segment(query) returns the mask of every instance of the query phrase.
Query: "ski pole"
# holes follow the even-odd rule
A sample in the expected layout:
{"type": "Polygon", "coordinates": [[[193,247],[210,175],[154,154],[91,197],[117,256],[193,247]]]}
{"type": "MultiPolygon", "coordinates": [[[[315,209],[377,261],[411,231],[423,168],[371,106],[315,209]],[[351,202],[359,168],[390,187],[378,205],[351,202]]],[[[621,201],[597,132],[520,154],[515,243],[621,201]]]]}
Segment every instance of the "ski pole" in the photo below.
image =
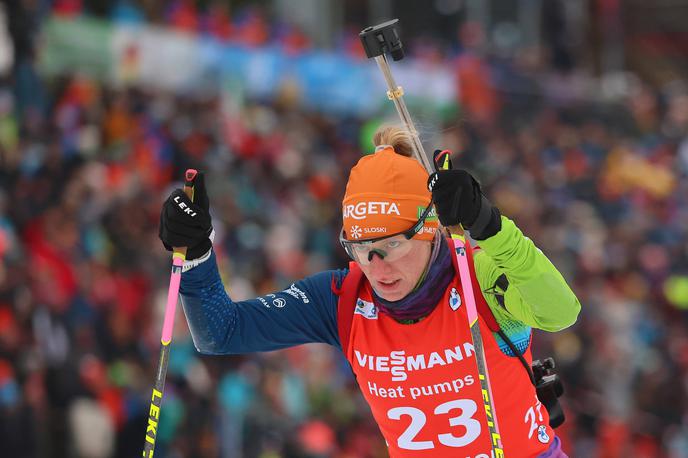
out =
{"type": "MultiPolygon", "coordinates": [[[[175,314],[180,285],[182,268],[186,255],[187,247],[173,247],[173,261],[161,337],[161,349],[157,369],[155,382],[153,387],[150,408],[142,457],[147,458],[153,457],[160,415],[161,406],[172,338],[175,314]]],[[[193,184],[198,172],[194,169],[187,169],[185,173],[185,182],[183,190],[188,197],[193,201],[193,184]]]]}
{"type": "MultiPolygon", "coordinates": [[[[386,56],[388,52],[396,62],[404,57],[403,48],[398,31],[398,18],[377,25],[365,28],[359,35],[368,58],[374,58],[384,77],[388,88],[387,96],[393,102],[402,122],[411,136],[415,157],[425,168],[429,174],[434,173],[435,167],[425,151],[403,98],[404,93],[402,87],[397,85],[392,75],[386,56]]],[[[451,237],[459,268],[459,273],[464,296],[472,340],[478,369],[484,408],[490,433],[491,445],[493,458],[505,458],[499,431],[481,333],[478,321],[478,316],[465,247],[466,242],[460,226],[446,228],[451,237]]],[[[440,169],[449,167],[448,154],[439,156],[435,159],[442,162],[437,164],[440,169]]]]}

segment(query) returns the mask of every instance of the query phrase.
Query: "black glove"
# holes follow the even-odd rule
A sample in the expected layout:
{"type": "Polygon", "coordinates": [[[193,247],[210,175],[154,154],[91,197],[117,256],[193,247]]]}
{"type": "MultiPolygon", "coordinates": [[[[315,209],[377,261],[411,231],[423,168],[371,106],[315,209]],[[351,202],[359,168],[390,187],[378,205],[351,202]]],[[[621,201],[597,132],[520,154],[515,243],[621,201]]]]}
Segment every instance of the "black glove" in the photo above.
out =
{"type": "Polygon", "coordinates": [[[209,212],[209,201],[205,185],[203,172],[199,172],[194,181],[194,203],[189,199],[182,189],[175,189],[162,206],[159,229],[159,237],[168,251],[172,251],[172,247],[187,247],[186,259],[191,260],[201,257],[210,250],[212,243],[209,237],[212,232],[211,218],[209,212]]]}
{"type": "MultiPolygon", "coordinates": [[[[439,170],[429,176],[428,183],[428,188],[431,192],[439,220],[445,227],[461,225],[470,232],[471,237],[477,240],[484,240],[496,234],[501,228],[501,216],[499,210],[484,196],[478,183],[472,175],[465,170],[457,169],[439,170]]],[[[435,151],[436,156],[440,151],[435,151]]]]}

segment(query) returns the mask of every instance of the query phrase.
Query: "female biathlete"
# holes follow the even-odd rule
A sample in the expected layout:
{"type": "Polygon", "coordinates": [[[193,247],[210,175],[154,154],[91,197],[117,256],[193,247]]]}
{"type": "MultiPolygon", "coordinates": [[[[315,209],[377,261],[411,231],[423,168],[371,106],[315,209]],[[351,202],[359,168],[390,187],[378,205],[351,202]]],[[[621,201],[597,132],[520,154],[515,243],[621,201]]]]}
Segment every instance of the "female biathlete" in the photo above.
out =
{"type": "Polygon", "coordinates": [[[485,198],[477,181],[466,170],[442,170],[432,176],[432,193],[428,189],[428,174],[411,155],[412,142],[405,130],[386,126],[374,134],[375,152],[360,159],[350,173],[342,206],[343,226],[338,238],[351,260],[348,269],[324,271],[297,281],[283,290],[250,300],[235,302],[228,296],[219,275],[211,240],[212,231],[208,199],[202,175],[197,180],[194,203],[179,189],[173,192],[162,207],[159,235],[166,247],[189,246],[181,286],[182,303],[196,348],[203,354],[233,354],[275,350],[311,342],[323,342],[339,348],[347,358],[393,457],[490,457],[491,444],[461,284],[452,252],[437,223],[447,227],[461,224],[480,245],[469,254],[473,285],[480,312],[479,321],[505,457],[567,457],[549,423],[548,413],[537,398],[531,375],[523,366],[531,363],[531,328],[554,332],[574,324],[580,309],[579,301],[547,257],[506,217],[485,198]]]}

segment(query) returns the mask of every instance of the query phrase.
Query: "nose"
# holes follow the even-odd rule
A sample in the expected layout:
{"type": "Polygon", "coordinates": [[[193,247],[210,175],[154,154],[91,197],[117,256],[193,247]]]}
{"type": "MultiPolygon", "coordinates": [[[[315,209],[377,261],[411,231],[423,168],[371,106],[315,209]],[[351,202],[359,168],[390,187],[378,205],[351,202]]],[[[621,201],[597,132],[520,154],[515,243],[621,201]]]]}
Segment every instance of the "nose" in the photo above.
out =
{"type": "Polygon", "coordinates": [[[376,274],[380,274],[388,271],[390,267],[389,263],[384,260],[382,256],[378,253],[371,251],[368,256],[369,256],[369,268],[371,273],[376,274]]]}
{"type": "Polygon", "coordinates": [[[371,250],[368,254],[368,262],[371,263],[375,255],[377,255],[382,261],[384,258],[383,254],[376,250],[371,250]]]}

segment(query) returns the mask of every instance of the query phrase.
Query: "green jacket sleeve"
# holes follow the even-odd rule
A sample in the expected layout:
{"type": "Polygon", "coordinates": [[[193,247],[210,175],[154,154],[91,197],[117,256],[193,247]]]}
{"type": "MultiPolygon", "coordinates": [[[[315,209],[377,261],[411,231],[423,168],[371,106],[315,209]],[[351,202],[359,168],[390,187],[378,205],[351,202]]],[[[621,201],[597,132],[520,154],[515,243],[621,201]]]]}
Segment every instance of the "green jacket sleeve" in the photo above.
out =
{"type": "Polygon", "coordinates": [[[477,278],[486,299],[498,322],[517,320],[529,326],[547,331],[557,331],[572,325],[576,320],[581,307],[580,303],[558,270],[532,241],[524,235],[510,219],[502,215],[502,228],[497,234],[480,242],[480,249],[475,252],[474,261],[477,278]],[[509,282],[507,291],[495,290],[495,284],[500,274],[505,274],[509,282]],[[504,293],[504,307],[499,305],[495,293],[504,293]]]}

